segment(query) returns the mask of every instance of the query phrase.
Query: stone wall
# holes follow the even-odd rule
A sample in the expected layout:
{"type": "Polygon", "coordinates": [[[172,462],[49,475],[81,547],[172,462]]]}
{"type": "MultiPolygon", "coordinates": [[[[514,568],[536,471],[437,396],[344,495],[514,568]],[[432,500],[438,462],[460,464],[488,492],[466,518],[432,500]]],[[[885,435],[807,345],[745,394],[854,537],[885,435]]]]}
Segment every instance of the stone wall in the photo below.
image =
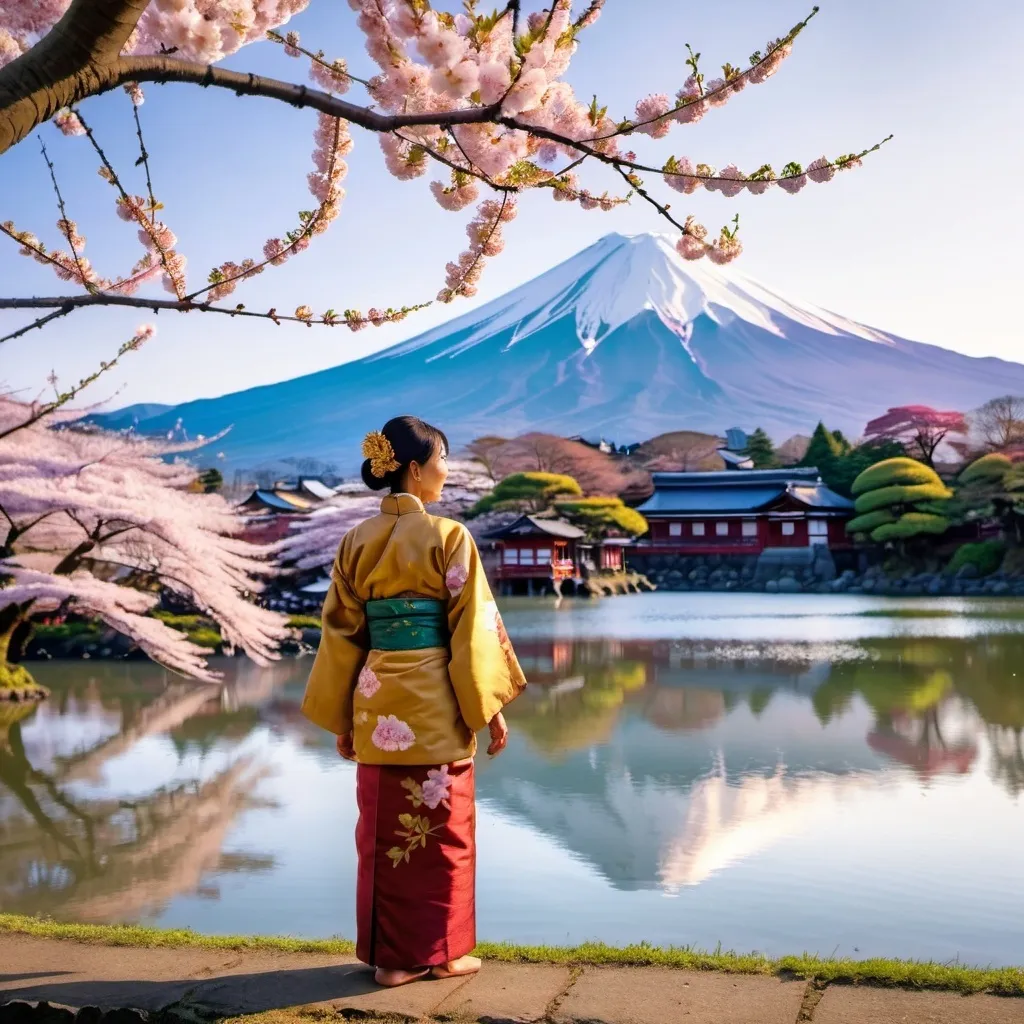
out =
{"type": "Polygon", "coordinates": [[[974,566],[968,565],[955,575],[921,572],[889,577],[879,565],[860,572],[850,569],[837,573],[833,559],[825,547],[796,549],[773,549],[759,555],[728,555],[634,554],[628,558],[629,569],[643,574],[662,591],[683,592],[849,593],[900,596],[1024,596],[1024,576],[997,573],[981,579],[974,566]]]}

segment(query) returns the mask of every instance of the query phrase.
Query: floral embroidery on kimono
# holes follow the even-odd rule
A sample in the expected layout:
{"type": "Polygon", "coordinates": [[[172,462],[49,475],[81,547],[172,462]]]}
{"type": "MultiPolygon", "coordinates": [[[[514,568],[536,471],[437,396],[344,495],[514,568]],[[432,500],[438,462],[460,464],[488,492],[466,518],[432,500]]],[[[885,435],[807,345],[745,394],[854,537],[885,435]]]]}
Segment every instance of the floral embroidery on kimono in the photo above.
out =
{"type": "MultiPolygon", "coordinates": [[[[425,806],[434,811],[439,805],[450,810],[448,799],[453,780],[448,771],[448,765],[443,765],[438,769],[428,769],[427,779],[421,784],[411,777],[402,780],[401,787],[409,791],[407,797],[415,809],[425,806]]],[[[404,840],[404,846],[395,846],[388,850],[387,855],[395,868],[400,863],[409,863],[411,851],[426,846],[427,838],[436,832],[437,826],[433,826],[428,816],[405,813],[399,816],[399,828],[394,834],[404,840]]]]}
{"type": "Polygon", "coordinates": [[[456,564],[449,568],[445,576],[445,585],[449,592],[453,597],[458,595],[463,589],[468,579],[468,570],[464,565],[456,564]]]}
{"type": "Polygon", "coordinates": [[[381,683],[375,672],[367,666],[364,666],[360,672],[358,678],[357,687],[359,692],[364,698],[369,699],[380,689],[381,683]]]}
{"type": "Polygon", "coordinates": [[[393,715],[378,716],[377,724],[372,733],[371,740],[374,746],[381,750],[391,752],[408,750],[416,741],[415,734],[408,724],[393,715]]]}

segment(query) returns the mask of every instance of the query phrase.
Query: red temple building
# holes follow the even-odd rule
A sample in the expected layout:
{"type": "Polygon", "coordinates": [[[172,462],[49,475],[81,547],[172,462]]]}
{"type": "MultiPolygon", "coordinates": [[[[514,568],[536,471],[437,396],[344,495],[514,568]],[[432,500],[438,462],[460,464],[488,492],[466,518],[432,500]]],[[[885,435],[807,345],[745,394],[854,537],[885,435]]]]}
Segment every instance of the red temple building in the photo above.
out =
{"type": "Polygon", "coordinates": [[[768,549],[826,546],[830,550],[840,550],[852,547],[844,526],[853,514],[853,502],[828,488],[814,467],[771,470],[729,470],[717,472],[677,472],[653,474],[654,493],[638,510],[649,521],[649,534],[634,545],[634,552],[643,554],[758,555],[768,549]]]}
{"type": "Polygon", "coordinates": [[[503,594],[525,589],[530,594],[551,589],[559,593],[565,580],[574,580],[580,577],[580,543],[585,536],[584,531],[560,519],[523,515],[512,523],[483,535],[499,555],[492,574],[503,594]]]}

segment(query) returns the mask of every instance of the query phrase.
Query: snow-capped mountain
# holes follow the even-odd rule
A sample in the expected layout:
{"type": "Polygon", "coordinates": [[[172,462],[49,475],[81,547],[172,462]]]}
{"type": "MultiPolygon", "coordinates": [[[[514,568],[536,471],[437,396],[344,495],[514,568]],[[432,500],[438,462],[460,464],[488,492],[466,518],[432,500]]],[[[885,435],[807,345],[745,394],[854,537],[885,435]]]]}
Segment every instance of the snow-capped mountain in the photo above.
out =
{"type": "Polygon", "coordinates": [[[426,333],[370,357],[296,379],[169,408],[134,406],[100,418],[107,426],[123,427],[136,420],[141,431],[167,433],[179,419],[192,437],[234,427],[218,446],[236,468],[289,456],[332,461],[344,472],[356,467],[361,436],[398,413],[414,413],[439,425],[456,445],[486,433],[510,436],[529,431],[611,438],[623,444],[681,428],[718,432],[729,426],[763,427],[779,440],[795,433],[809,434],[819,418],[853,436],[886,407],[913,403],[967,410],[1005,393],[1024,394],[1024,366],[992,358],[978,359],[890,335],[780,294],[733,272],[680,259],[670,240],[660,236],[612,234],[508,294],[426,333]]]}

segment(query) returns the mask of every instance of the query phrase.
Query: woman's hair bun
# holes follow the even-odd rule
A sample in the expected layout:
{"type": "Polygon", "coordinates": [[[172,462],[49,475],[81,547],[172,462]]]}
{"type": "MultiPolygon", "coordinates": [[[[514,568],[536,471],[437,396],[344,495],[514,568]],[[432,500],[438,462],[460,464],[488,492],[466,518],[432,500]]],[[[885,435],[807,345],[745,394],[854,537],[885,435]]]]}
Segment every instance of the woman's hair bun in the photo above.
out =
{"type": "Polygon", "coordinates": [[[436,451],[448,456],[449,448],[448,438],[439,429],[415,417],[409,416],[400,416],[389,420],[379,432],[373,430],[364,440],[364,454],[368,456],[362,464],[361,475],[364,484],[373,491],[389,488],[394,492],[400,490],[405,469],[411,462],[426,463],[436,451]],[[378,472],[385,471],[382,477],[372,473],[376,457],[378,472]]]}
{"type": "Polygon", "coordinates": [[[387,477],[377,477],[373,475],[371,468],[371,460],[367,459],[362,463],[361,470],[361,476],[364,483],[369,489],[374,491],[381,490],[390,486],[391,482],[387,477]]]}

